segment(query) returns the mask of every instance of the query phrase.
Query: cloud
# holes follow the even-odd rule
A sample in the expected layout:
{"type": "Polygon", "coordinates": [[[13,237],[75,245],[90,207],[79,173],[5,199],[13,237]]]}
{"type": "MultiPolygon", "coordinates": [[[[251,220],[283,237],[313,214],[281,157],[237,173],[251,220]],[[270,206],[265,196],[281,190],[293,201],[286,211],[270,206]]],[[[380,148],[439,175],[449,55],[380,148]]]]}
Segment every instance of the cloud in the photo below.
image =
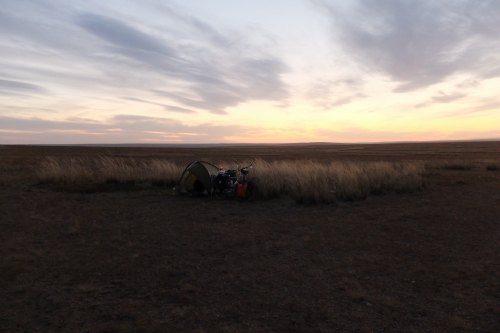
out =
{"type": "Polygon", "coordinates": [[[90,13],[85,13],[78,16],[77,21],[80,26],[91,33],[115,46],[127,49],[158,53],[162,55],[168,55],[174,53],[166,45],[145,33],[139,31],[124,23],[114,19],[103,16],[90,13]]]}
{"type": "MultiPolygon", "coordinates": [[[[224,109],[224,105],[231,105],[230,101],[232,93],[229,93],[226,95],[221,92],[217,91],[220,96],[223,101],[218,101],[213,98],[215,96],[211,96],[213,100],[209,103],[203,99],[194,99],[182,96],[182,93],[176,92],[172,92],[157,90],[150,91],[159,96],[166,97],[175,101],[181,104],[192,107],[206,110],[213,114],[224,115],[228,114],[224,109]]],[[[233,103],[237,102],[236,99],[233,103]]]]}
{"type": "Polygon", "coordinates": [[[208,24],[184,15],[176,14],[175,18],[186,27],[185,36],[162,30],[163,39],[153,37],[122,21],[99,15],[86,13],[79,16],[76,21],[83,29],[107,43],[99,48],[110,55],[117,54],[138,63],[142,71],[153,71],[167,80],[178,80],[178,85],[186,87],[182,92],[165,89],[151,89],[160,95],[168,97],[183,105],[203,109],[215,114],[226,114],[225,109],[252,100],[266,100],[283,101],[289,97],[286,84],[280,78],[288,69],[284,62],[263,52],[255,52],[259,58],[250,58],[241,53],[236,42],[228,43],[229,38],[220,34],[208,24]],[[201,39],[202,43],[194,45],[182,43],[184,39],[201,39]]]}
{"type": "Polygon", "coordinates": [[[34,92],[32,91],[40,92],[44,90],[40,87],[40,86],[28,83],[16,81],[6,80],[1,80],[0,78],[0,89],[4,89],[17,91],[21,90],[22,91],[27,91],[34,92]]]}
{"type": "Polygon", "coordinates": [[[431,98],[434,102],[441,103],[449,103],[456,100],[460,99],[466,96],[465,94],[460,93],[456,93],[449,95],[446,94],[441,92],[440,94],[436,96],[432,96],[431,98]]]}
{"type": "Polygon", "coordinates": [[[428,106],[429,106],[433,104],[430,102],[423,102],[418,104],[417,104],[413,106],[414,108],[418,109],[428,106]]]}
{"type": "Polygon", "coordinates": [[[330,107],[340,106],[348,104],[356,100],[367,97],[368,96],[362,93],[358,93],[351,96],[341,98],[334,101],[330,104],[330,107]]]}
{"type": "Polygon", "coordinates": [[[45,89],[38,85],[33,84],[24,82],[8,80],[4,80],[0,79],[0,95],[9,96],[18,98],[22,99],[34,97],[33,95],[41,95],[45,93],[45,89]]]}
{"type": "Polygon", "coordinates": [[[165,110],[169,111],[182,113],[187,114],[194,114],[198,112],[192,110],[176,106],[168,105],[149,101],[137,98],[131,97],[122,97],[122,99],[137,102],[155,105],[163,107],[165,110]]]}
{"type": "MultiPolygon", "coordinates": [[[[104,122],[98,122],[86,119],[79,119],[75,118],[62,121],[52,121],[34,117],[28,118],[0,117],[0,131],[4,136],[10,133],[10,140],[21,144],[25,138],[29,143],[50,144],[57,142],[63,142],[67,144],[88,143],[128,143],[145,141],[150,142],[163,142],[182,137],[182,142],[189,143],[209,143],[226,142],[226,137],[239,137],[247,135],[256,135],[261,131],[257,128],[234,125],[220,126],[222,125],[203,124],[191,126],[174,119],[125,115],[117,115],[104,122]]],[[[3,143],[10,141],[5,139],[3,143]]]]}
{"type": "Polygon", "coordinates": [[[467,79],[456,85],[456,87],[461,89],[474,88],[480,86],[478,79],[467,79]]]}
{"type": "Polygon", "coordinates": [[[464,73],[473,76],[488,78],[500,75],[498,64],[500,57],[500,7],[497,1],[481,2],[470,0],[455,1],[411,0],[406,1],[394,0],[357,0],[350,6],[340,6],[334,1],[316,1],[322,9],[326,8],[332,24],[332,34],[336,42],[351,56],[366,69],[389,76],[394,81],[400,83],[393,91],[401,93],[423,88],[441,82],[455,74],[464,73]]]}
{"type": "Polygon", "coordinates": [[[495,68],[491,70],[486,71],[482,76],[482,77],[486,79],[498,77],[500,76],[500,66],[499,68],[495,68]]]}
{"type": "Polygon", "coordinates": [[[310,87],[306,93],[306,97],[324,110],[329,110],[336,107],[348,104],[360,99],[368,97],[368,96],[360,91],[362,87],[363,80],[359,78],[343,78],[345,79],[331,80],[318,80],[310,87]]]}
{"type": "Polygon", "coordinates": [[[436,103],[450,103],[459,99],[461,99],[467,96],[467,95],[462,93],[456,92],[451,94],[447,94],[439,91],[439,95],[431,96],[431,100],[414,105],[414,108],[419,109],[425,107],[430,106],[436,103]]]}
{"type": "Polygon", "coordinates": [[[365,142],[399,142],[404,141],[408,142],[415,141],[432,141],[455,140],[467,140],[488,139],[492,139],[496,140],[500,139],[500,130],[480,131],[460,131],[448,133],[439,131],[424,131],[420,132],[404,131],[376,131],[360,128],[346,128],[348,129],[335,131],[331,130],[320,130],[316,132],[317,135],[327,141],[332,142],[356,142],[360,143],[365,142]]]}
{"type": "MultiPolygon", "coordinates": [[[[52,87],[62,87],[66,90],[72,90],[73,96],[97,95],[102,94],[120,96],[127,90],[127,96],[141,99],[152,90],[161,91],[179,106],[164,104],[167,111],[191,113],[190,107],[220,115],[227,114],[227,108],[255,100],[262,100],[286,103],[289,97],[289,88],[281,76],[291,70],[274,50],[253,35],[246,36],[244,31],[218,30],[215,23],[202,20],[177,7],[149,2],[141,4],[141,13],[133,13],[110,7],[106,4],[83,4],[54,0],[39,1],[9,2],[0,8],[0,31],[3,35],[0,63],[4,73],[0,78],[18,82],[27,82],[52,87]],[[143,19],[151,17],[151,21],[143,19]]],[[[125,1],[122,8],[128,8],[132,3],[125,1]]],[[[3,94],[13,94],[10,90],[1,89],[3,94]]]]}
{"type": "Polygon", "coordinates": [[[450,116],[460,116],[476,114],[481,112],[494,111],[498,112],[500,108],[500,99],[495,97],[491,98],[486,98],[478,101],[477,105],[457,110],[448,114],[450,116]]]}

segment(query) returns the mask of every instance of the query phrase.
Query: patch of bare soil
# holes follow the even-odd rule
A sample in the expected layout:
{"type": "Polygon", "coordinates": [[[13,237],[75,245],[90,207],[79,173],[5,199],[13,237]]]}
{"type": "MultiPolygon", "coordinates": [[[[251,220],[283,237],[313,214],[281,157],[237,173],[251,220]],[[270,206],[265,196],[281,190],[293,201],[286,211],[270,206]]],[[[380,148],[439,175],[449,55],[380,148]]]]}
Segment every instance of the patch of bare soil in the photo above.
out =
{"type": "Polygon", "coordinates": [[[362,332],[500,332],[500,171],[486,171],[481,163],[486,159],[497,159],[500,154],[499,143],[477,143],[460,148],[451,145],[407,146],[405,156],[404,145],[354,146],[353,153],[332,150],[343,147],[323,145],[311,147],[308,156],[304,147],[273,147],[234,148],[218,154],[214,149],[176,149],[164,150],[52,147],[2,147],[0,151],[0,224],[0,332],[191,332],[326,332],[339,331],[362,332]],[[366,200],[328,205],[298,205],[285,198],[266,201],[243,202],[173,196],[171,189],[158,187],[138,188],[75,189],[67,190],[37,183],[34,171],[43,156],[120,155],[155,157],[171,154],[190,161],[210,157],[224,160],[233,153],[252,158],[279,154],[283,158],[311,159],[380,160],[431,159],[433,154],[467,160],[475,166],[469,170],[437,170],[426,176],[427,187],[421,192],[370,196],[366,200]]]}

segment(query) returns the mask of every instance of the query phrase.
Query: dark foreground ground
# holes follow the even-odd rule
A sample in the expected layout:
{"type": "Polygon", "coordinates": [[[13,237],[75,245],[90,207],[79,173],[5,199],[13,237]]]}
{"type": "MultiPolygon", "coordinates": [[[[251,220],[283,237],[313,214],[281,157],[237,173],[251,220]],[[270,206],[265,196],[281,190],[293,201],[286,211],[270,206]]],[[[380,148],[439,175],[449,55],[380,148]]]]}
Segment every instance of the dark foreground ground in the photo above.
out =
{"type": "Polygon", "coordinates": [[[228,148],[224,151],[209,149],[182,149],[34,147],[0,147],[0,332],[377,332],[500,332],[500,171],[486,171],[483,162],[489,158],[500,162],[500,143],[451,144],[403,145],[228,148]],[[159,187],[136,189],[111,189],[107,192],[81,193],[38,184],[34,172],[43,156],[68,156],[99,155],[145,157],[170,157],[183,163],[198,159],[226,159],[235,153],[250,159],[257,156],[267,159],[343,159],[356,160],[457,159],[473,165],[471,170],[437,170],[426,177],[427,185],[422,192],[373,196],[363,201],[324,205],[297,205],[288,199],[258,200],[249,203],[173,196],[171,190],[159,187]]]}

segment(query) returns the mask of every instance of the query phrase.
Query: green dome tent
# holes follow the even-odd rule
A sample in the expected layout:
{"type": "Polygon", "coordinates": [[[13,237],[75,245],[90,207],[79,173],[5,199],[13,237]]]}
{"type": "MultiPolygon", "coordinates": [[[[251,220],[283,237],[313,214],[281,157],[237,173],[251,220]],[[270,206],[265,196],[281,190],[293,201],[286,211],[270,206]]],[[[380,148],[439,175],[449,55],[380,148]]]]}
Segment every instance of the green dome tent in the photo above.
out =
{"type": "Polygon", "coordinates": [[[179,182],[178,193],[181,194],[210,194],[212,189],[211,182],[211,175],[217,174],[218,168],[214,165],[210,163],[202,161],[197,161],[188,165],[184,171],[181,177],[179,182]]]}

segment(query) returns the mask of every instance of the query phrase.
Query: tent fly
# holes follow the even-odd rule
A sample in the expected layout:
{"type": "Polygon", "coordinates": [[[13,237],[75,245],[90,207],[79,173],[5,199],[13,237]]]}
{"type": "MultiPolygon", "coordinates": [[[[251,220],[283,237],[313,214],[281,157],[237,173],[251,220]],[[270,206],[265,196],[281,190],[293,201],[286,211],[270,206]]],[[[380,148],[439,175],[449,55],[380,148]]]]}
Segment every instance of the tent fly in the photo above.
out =
{"type": "Polygon", "coordinates": [[[212,190],[211,175],[217,174],[218,170],[216,166],[210,163],[202,161],[195,161],[187,166],[182,175],[179,182],[178,193],[181,194],[195,194],[197,195],[206,194],[210,195],[212,190]]]}

